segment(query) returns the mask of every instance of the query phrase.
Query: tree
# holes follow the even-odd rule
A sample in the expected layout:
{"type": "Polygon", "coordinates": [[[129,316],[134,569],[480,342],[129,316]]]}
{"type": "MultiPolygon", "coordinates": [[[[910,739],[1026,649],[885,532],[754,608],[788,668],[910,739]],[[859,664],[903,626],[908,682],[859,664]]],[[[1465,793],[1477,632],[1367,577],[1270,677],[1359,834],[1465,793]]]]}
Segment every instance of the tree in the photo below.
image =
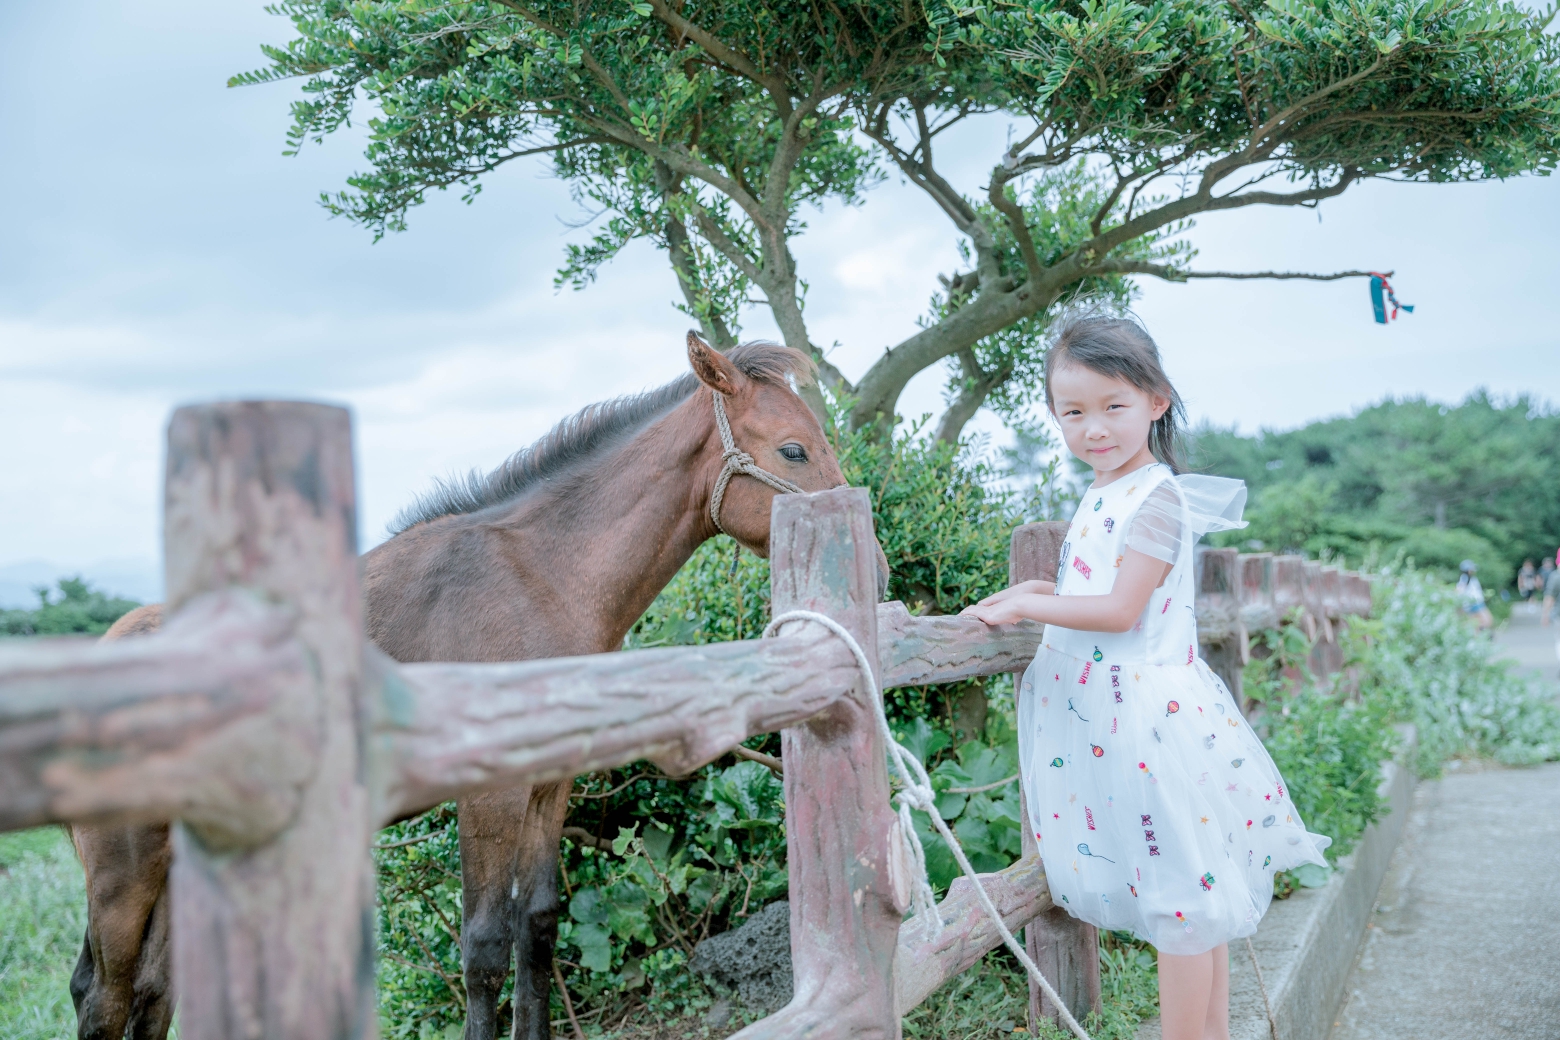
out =
{"type": "Polygon", "coordinates": [[[432,190],[458,186],[474,198],[485,174],[518,157],[548,153],[578,194],[612,214],[592,244],[572,249],[559,279],[581,285],[628,240],[646,236],[668,250],[688,310],[717,344],[731,343],[750,289],[760,290],[787,345],[813,351],[830,386],[853,397],[852,424],[860,428],[891,418],[903,387],[926,367],[951,361],[946,440],[985,402],[1011,414],[1031,403],[1045,329],[1057,306],[1084,294],[1126,299],[1129,276],[1335,278],[1365,273],[1196,272],[1182,234],[1194,215],[1259,205],[1314,206],[1369,178],[1454,182],[1552,170],[1560,137],[1560,44],[1545,32],[1550,16],[1489,0],[996,0],[777,4],[759,0],[640,0],[626,5],[540,0],[286,0],[270,9],[291,18],[297,38],[264,51],[271,64],[232,81],[235,85],[304,77],[289,139],[292,151],[343,126],[361,101],[376,105],[366,170],[324,204],[380,234],[405,228],[407,212],[432,190]],[[824,360],[806,330],[803,279],[790,248],[808,204],[861,201],[890,167],[933,198],[963,243],[968,269],[946,276],[919,331],[885,352],[855,383],[824,360]],[[962,191],[937,168],[934,144],[954,124],[996,112],[1015,122],[1015,135],[978,194],[962,191]]]}
{"type": "Polygon", "coordinates": [[[57,583],[58,597],[46,586],[34,587],[39,603],[35,609],[0,610],[0,636],[83,635],[100,635],[122,616],[140,605],[137,601],[110,595],[91,587],[79,577],[60,579],[57,583]]]}
{"type": "Polygon", "coordinates": [[[1206,427],[1196,432],[1193,458],[1197,468],[1243,479],[1254,492],[1250,529],[1226,536],[1231,545],[1255,538],[1273,550],[1288,547],[1313,552],[1332,551],[1357,562],[1373,543],[1390,554],[1400,549],[1420,562],[1454,574],[1463,557],[1477,561],[1485,584],[1498,587],[1508,582],[1523,558],[1549,556],[1560,543],[1560,413],[1526,397],[1501,402],[1478,390],[1455,407],[1420,399],[1386,400],[1347,417],[1315,422],[1294,430],[1243,437],[1234,431],[1206,427]]]}

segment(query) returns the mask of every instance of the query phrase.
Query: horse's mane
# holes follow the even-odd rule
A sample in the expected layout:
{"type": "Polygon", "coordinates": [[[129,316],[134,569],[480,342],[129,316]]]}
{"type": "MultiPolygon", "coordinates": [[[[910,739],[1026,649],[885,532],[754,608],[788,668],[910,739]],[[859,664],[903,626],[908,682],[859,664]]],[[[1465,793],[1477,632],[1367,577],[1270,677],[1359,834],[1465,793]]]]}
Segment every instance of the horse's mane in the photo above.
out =
{"type": "MultiPolygon", "coordinates": [[[[662,387],[593,404],[558,423],[553,429],[528,448],[520,449],[488,475],[474,469],[463,477],[435,478],[434,487],[397,514],[389,527],[394,536],[418,524],[450,515],[475,513],[512,500],[538,483],[558,476],[645,428],[688,398],[702,384],[691,372],[662,387]]],[[[810,373],[811,361],[799,352],[773,343],[755,342],[734,347],[726,355],[745,376],[763,382],[783,385],[787,377],[810,373]]]]}

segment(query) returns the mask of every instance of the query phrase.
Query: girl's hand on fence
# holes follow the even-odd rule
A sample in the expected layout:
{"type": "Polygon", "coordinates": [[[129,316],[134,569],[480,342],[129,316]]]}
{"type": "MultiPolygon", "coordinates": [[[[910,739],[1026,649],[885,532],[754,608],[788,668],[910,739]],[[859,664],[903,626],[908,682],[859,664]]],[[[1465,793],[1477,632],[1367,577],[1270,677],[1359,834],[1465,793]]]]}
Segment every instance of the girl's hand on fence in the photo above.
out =
{"type": "Polygon", "coordinates": [[[989,625],[1011,624],[1030,616],[1021,609],[1021,600],[1014,596],[994,603],[983,601],[965,608],[961,612],[961,616],[973,617],[989,625]]]}
{"type": "Polygon", "coordinates": [[[1055,582],[1040,580],[1028,580],[993,594],[979,601],[973,606],[982,607],[988,607],[1007,600],[1014,596],[1027,594],[1046,595],[1054,595],[1055,582]]]}

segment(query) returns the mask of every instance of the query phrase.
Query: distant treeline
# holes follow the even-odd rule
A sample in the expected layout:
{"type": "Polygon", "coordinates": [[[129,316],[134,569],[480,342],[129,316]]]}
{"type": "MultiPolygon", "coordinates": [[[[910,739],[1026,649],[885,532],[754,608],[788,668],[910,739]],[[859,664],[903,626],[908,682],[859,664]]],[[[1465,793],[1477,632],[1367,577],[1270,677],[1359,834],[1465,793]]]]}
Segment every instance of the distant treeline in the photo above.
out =
{"type": "Polygon", "coordinates": [[[34,609],[0,609],[0,636],[68,635],[73,634],[99,635],[105,632],[121,616],[140,605],[137,601],[108,595],[91,587],[79,577],[58,580],[56,591],[41,586],[35,589],[40,604],[34,609]]]}
{"type": "Polygon", "coordinates": [[[1419,399],[1389,400],[1348,417],[1316,422],[1295,430],[1246,435],[1207,426],[1195,431],[1191,454],[1195,470],[1245,479],[1252,492],[1247,529],[1222,535],[1223,544],[1340,557],[1355,566],[1373,552],[1386,563],[1400,552],[1450,577],[1464,558],[1476,561],[1486,587],[1508,586],[1523,559],[1553,555],[1560,544],[1560,413],[1525,396],[1504,403],[1479,390],[1454,407],[1419,399]]]}

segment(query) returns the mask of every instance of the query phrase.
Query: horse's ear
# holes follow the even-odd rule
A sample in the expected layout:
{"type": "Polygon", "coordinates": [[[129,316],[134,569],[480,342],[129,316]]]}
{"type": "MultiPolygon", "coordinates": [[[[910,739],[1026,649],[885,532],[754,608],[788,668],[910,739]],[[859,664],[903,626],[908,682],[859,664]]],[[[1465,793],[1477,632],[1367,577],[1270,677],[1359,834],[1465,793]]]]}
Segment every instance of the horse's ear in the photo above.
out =
{"type": "Polygon", "coordinates": [[[741,378],[740,372],[730,360],[701,339],[696,332],[690,330],[687,335],[687,348],[690,365],[697,378],[708,387],[729,397],[734,395],[741,378]]]}

